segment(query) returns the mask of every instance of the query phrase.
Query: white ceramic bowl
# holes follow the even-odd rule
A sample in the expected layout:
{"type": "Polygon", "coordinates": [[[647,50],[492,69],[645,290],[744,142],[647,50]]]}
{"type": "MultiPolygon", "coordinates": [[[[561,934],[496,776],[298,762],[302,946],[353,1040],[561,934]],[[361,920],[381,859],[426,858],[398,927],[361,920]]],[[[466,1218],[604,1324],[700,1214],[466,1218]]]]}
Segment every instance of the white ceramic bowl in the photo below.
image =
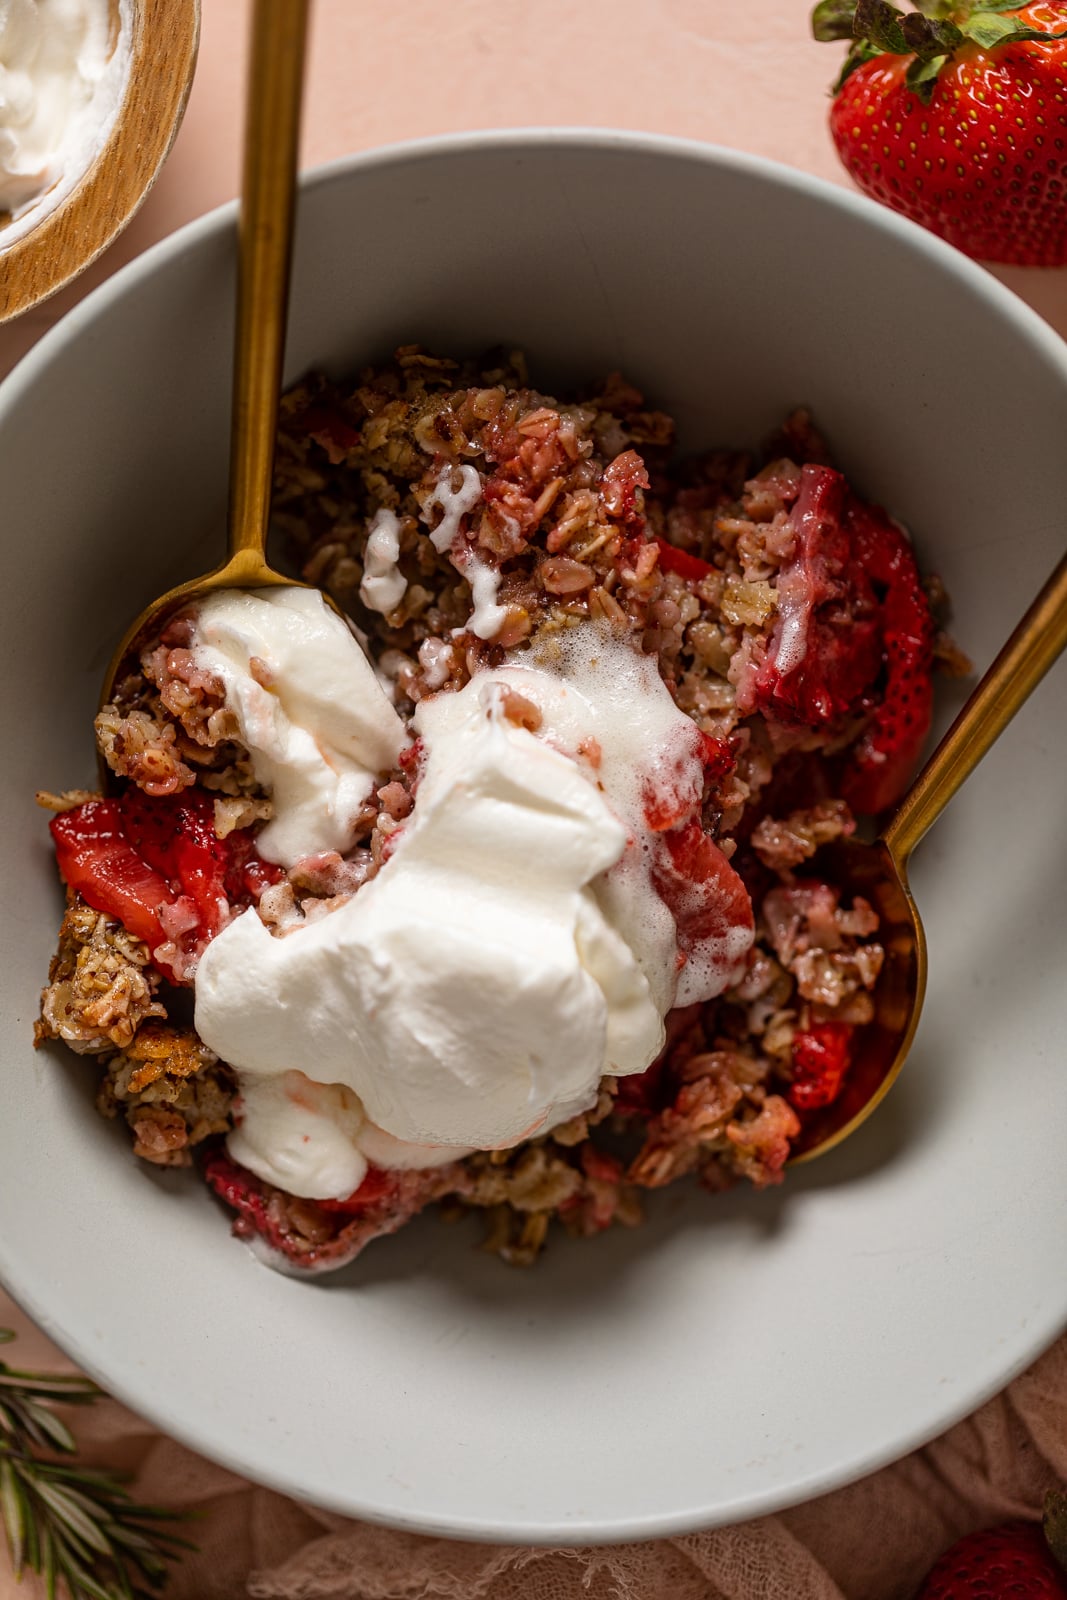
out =
{"type": "MultiPolygon", "coordinates": [[[[843,1147],[766,1194],[668,1191],[643,1230],[554,1246],[536,1270],[515,1273],[472,1248],[478,1232],[427,1217],[332,1280],[299,1282],[272,1274],[230,1237],[226,1216],[195,1181],[135,1164],[123,1130],[92,1114],[93,1064],[29,1045],[37,995],[54,941],[60,899],[35,791],[92,780],[90,721],[100,677],[120,628],[153,594],[204,567],[218,552],[225,491],[234,214],[227,208],[180,232],[116,276],[44,339],[0,391],[0,463],[8,576],[0,634],[9,750],[3,781],[3,1115],[0,1124],[0,1273],[27,1310],[102,1382],[165,1429],[242,1472],[329,1507],[422,1530],[506,1540],[584,1542],[685,1531],[769,1511],[844,1483],[930,1437],[1003,1384],[1046,1345],[1066,1322],[1067,1117],[1064,668],[1054,672],[919,853],[913,877],[932,945],[930,995],[913,1058],[880,1113],[843,1147]]],[[[537,132],[451,139],[357,157],[311,176],[302,199],[288,374],[322,363],[339,373],[414,338],[453,352],[513,340],[548,387],[620,367],[679,418],[687,444],[757,441],[795,402],[811,404],[858,485],[905,520],[955,597],[958,639],[984,667],[1055,561],[1067,526],[1067,356],[1056,336],[978,268],[884,209],[759,160],[641,135],[537,132]]]]}

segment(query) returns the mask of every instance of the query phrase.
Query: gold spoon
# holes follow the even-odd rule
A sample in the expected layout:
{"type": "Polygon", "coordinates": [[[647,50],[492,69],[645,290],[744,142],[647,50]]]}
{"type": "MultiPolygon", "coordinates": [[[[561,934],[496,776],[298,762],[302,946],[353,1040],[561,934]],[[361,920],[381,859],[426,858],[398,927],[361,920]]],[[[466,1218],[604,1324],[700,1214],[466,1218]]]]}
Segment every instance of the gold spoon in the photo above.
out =
{"type": "Polygon", "coordinates": [[[819,875],[872,901],[882,918],[886,960],[875,994],[876,1019],[856,1035],[862,1043],[838,1102],[806,1120],[793,1161],[805,1161],[834,1147],[854,1131],[884,1098],[904,1063],[918,1024],[926,986],[927,952],[923,926],[908,885],[907,868],[913,851],[1067,645],[1067,556],[1060,563],[967,702],[878,839],[869,846],[852,841],[818,852],[819,875]]]}
{"type": "Polygon", "coordinates": [[[144,611],[127,631],[113,657],[104,680],[101,705],[111,701],[116,679],[138,642],[159,634],[169,614],[217,589],[297,585],[268,565],[265,552],[287,313],[304,56],[309,0],[255,0],[247,97],[239,244],[228,520],[229,556],[223,565],[208,574],[170,590],[144,611]]]}

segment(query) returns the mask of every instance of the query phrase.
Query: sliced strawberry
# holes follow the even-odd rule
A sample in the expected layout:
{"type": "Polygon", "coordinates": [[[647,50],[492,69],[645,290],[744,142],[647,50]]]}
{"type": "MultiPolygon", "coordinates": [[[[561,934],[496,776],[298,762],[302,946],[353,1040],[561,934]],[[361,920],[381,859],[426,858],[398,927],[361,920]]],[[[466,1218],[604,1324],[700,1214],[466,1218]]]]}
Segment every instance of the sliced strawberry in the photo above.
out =
{"type": "Polygon", "coordinates": [[[755,705],[784,721],[817,728],[833,724],[849,711],[878,676],[882,653],[876,602],[862,566],[854,558],[849,516],[850,498],[844,477],[830,468],[810,464],[803,467],[800,494],[790,513],[796,541],[792,558],[782,566],[777,582],[778,614],[767,655],[755,681],[755,705]]]}
{"type": "MultiPolygon", "coordinates": [[[[724,988],[733,974],[733,966],[726,954],[726,946],[748,948],[754,928],[753,906],[744,884],[717,845],[695,819],[680,827],[657,836],[660,845],[652,873],[654,886],[675,919],[678,949],[684,963],[714,971],[720,970],[724,988]],[[748,936],[747,943],[736,938],[740,932],[748,936]]],[[[678,1004],[694,998],[685,992],[684,979],[678,1004]]]]}
{"type": "Polygon", "coordinates": [[[930,728],[933,708],[932,668],[935,627],[912,549],[904,533],[881,512],[856,501],[850,511],[856,560],[885,594],[882,604],[886,680],[882,698],[843,775],[841,793],[854,811],[878,814],[897,802],[912,774],[930,728]]]}
{"type": "Polygon", "coordinates": [[[854,810],[874,815],[895,803],[909,778],[929,729],[932,710],[932,666],[935,629],[909,540],[884,512],[851,496],[842,477],[827,467],[807,465],[803,470],[800,494],[791,514],[796,538],[794,554],[778,577],[779,615],[764,662],[757,673],[750,703],[739,704],[746,714],[758,708],[782,722],[820,728],[842,723],[847,716],[868,715],[868,725],[846,769],[842,794],[854,810]]]}
{"type": "Polygon", "coordinates": [[[172,796],[152,798],[131,784],[123,793],[120,803],[125,831],[132,846],[146,862],[196,904],[203,936],[211,938],[218,932],[226,902],[225,881],[232,851],[215,834],[213,796],[196,788],[172,796]]]}
{"type": "Polygon", "coordinates": [[[241,1217],[253,1231],[263,1237],[277,1249],[284,1249],[284,1236],[279,1225],[270,1214],[267,1195],[258,1179],[223,1153],[218,1151],[206,1159],[203,1169],[206,1180],[215,1193],[241,1217]]]}
{"type": "Polygon", "coordinates": [[[655,540],[659,550],[659,567],[664,572],[675,573],[689,583],[697,584],[716,570],[711,565],[698,557],[671,544],[662,537],[655,540]]]}
{"type": "Polygon", "coordinates": [[[675,828],[692,809],[691,804],[675,790],[657,786],[649,782],[644,787],[642,797],[642,808],[644,823],[652,833],[661,833],[675,828]]]}
{"type": "Polygon", "coordinates": [[[615,1156],[598,1148],[587,1139],[581,1146],[578,1153],[582,1169],[587,1177],[596,1181],[608,1183],[620,1183],[624,1177],[624,1169],[621,1161],[615,1156]]]}
{"type": "Polygon", "coordinates": [[[280,869],[259,859],[254,833],[239,829],[220,841],[214,833],[214,798],[203,790],[191,789],[179,795],[153,798],[130,785],[120,799],[94,800],[54,818],[50,824],[61,876],[90,906],[111,916],[148,945],[155,966],[171,982],[186,981],[172,965],[155,954],[160,946],[173,942],[190,958],[218,932],[230,907],[250,904],[283,875],[280,869]]]}
{"type": "Polygon", "coordinates": [[[135,850],[124,832],[120,803],[115,800],[93,800],[53,818],[50,824],[59,868],[64,881],[94,909],[117,918],[129,932],[153,949],[165,940],[159,920],[159,908],[170,905],[175,898],[165,877],[150,866],[135,850]]]}
{"type": "Polygon", "coordinates": [[[851,1024],[836,1022],[814,1023],[810,1029],[795,1034],[792,1046],[793,1080],[787,1097],[794,1107],[803,1111],[812,1110],[830,1105],[838,1096],[843,1086],[851,1061],[851,1044],[854,1028],[851,1024]]]}

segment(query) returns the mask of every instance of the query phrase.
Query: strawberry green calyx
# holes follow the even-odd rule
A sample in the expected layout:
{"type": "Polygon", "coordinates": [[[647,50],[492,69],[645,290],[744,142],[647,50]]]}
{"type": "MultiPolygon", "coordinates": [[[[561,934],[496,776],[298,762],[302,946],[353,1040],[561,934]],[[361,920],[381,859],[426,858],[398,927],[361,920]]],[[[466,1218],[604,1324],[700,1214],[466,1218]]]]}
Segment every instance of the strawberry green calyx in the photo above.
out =
{"type": "Polygon", "coordinates": [[[1024,41],[1044,44],[1067,37],[1067,28],[1056,33],[1035,28],[1015,15],[1025,8],[1025,0],[917,0],[917,9],[906,13],[886,0],[821,0],[812,13],[812,33],[819,42],[849,40],[852,44],[833,92],[837,94],[854,71],[881,55],[911,57],[906,76],[907,85],[925,105],[930,103],[939,74],[960,49],[970,44],[985,52],[1024,41]]]}

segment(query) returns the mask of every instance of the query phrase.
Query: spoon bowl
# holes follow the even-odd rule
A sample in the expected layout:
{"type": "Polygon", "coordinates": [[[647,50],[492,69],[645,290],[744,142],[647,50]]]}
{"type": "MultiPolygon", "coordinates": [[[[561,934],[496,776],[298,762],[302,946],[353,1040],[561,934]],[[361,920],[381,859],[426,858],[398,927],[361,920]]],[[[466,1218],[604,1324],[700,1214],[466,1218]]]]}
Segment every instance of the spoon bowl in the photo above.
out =
{"type": "Polygon", "coordinates": [[[927,979],[927,947],[923,926],[906,878],[883,838],[867,845],[850,839],[823,848],[815,859],[818,877],[850,895],[863,896],[878,913],[885,959],[873,996],[875,1016],[861,1031],[862,1049],[850,1068],[842,1093],[831,1105],[805,1117],[801,1133],[793,1146],[792,1164],[799,1164],[834,1148],[859,1127],[884,1099],[904,1064],[918,1025],[927,979]]]}

